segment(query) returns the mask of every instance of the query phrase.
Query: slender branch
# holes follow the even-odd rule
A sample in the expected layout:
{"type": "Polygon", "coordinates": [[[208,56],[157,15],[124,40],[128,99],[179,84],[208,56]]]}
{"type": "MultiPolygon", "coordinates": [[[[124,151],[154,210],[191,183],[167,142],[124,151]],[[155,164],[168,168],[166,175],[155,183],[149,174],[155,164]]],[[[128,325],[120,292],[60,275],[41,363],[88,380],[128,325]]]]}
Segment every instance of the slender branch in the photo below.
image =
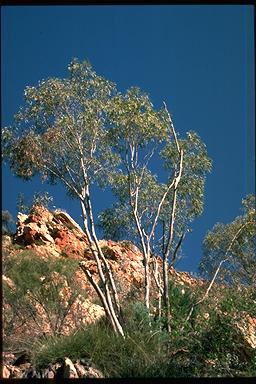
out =
{"type": "Polygon", "coordinates": [[[138,161],[138,144],[135,144],[135,164],[137,167],[138,161]]]}
{"type": "Polygon", "coordinates": [[[157,286],[161,295],[162,295],[163,291],[163,288],[160,281],[159,280],[160,274],[159,276],[158,266],[158,262],[156,257],[154,257],[153,262],[153,275],[157,286]]]}
{"type": "Polygon", "coordinates": [[[162,254],[164,254],[165,244],[165,222],[163,219],[162,224],[162,254]]]}
{"type": "MultiPolygon", "coordinates": [[[[149,293],[150,285],[149,268],[148,261],[149,263],[150,248],[148,240],[146,245],[145,241],[145,236],[147,239],[147,235],[142,227],[138,213],[138,203],[139,187],[136,179],[135,181],[136,185],[134,193],[132,190],[131,181],[131,175],[130,170],[128,164],[127,168],[129,184],[129,193],[130,203],[132,210],[133,215],[139,235],[141,246],[142,246],[144,262],[145,276],[145,303],[147,308],[149,308],[149,293]],[[133,199],[133,195],[135,195],[134,202],[133,199]]],[[[133,161],[134,152],[133,154],[133,149],[130,145],[131,155],[131,164],[133,171],[135,168],[133,161]]]]}
{"type": "Polygon", "coordinates": [[[76,188],[67,181],[64,176],[63,176],[58,172],[57,172],[52,168],[45,163],[44,164],[44,168],[49,172],[53,174],[57,177],[71,190],[75,193],[78,198],[82,197],[81,196],[81,195],[76,188]]]}
{"type": "Polygon", "coordinates": [[[179,152],[180,152],[180,148],[179,144],[175,130],[171,117],[171,116],[168,110],[165,102],[163,102],[166,113],[167,113],[171,128],[172,133],[174,137],[175,141],[178,151],[179,152]]]}
{"type": "Polygon", "coordinates": [[[168,259],[170,247],[173,241],[174,227],[176,207],[177,191],[178,185],[180,181],[182,173],[183,165],[183,151],[180,147],[172,120],[167,108],[166,104],[164,102],[164,107],[169,119],[172,134],[173,134],[179,156],[179,170],[178,174],[174,179],[174,189],[172,201],[172,205],[170,221],[168,233],[168,237],[167,241],[163,250],[163,296],[166,313],[167,323],[166,327],[168,332],[172,331],[171,330],[170,325],[170,308],[168,286],[169,281],[168,268],[168,259]]]}
{"type": "Polygon", "coordinates": [[[145,242],[142,230],[137,211],[138,195],[138,189],[136,189],[135,193],[137,192],[136,196],[135,197],[135,202],[132,201],[133,194],[131,182],[131,175],[130,170],[128,165],[127,164],[127,168],[129,187],[129,195],[130,205],[132,209],[133,214],[138,232],[139,232],[140,242],[142,247],[144,258],[146,258],[146,254],[147,254],[145,242]]]}
{"type": "Polygon", "coordinates": [[[95,248],[95,247],[91,234],[89,230],[88,223],[87,214],[85,206],[83,199],[82,201],[80,201],[83,214],[85,231],[86,235],[88,239],[91,252],[92,252],[97,265],[98,270],[100,279],[105,287],[106,281],[102,268],[98,254],[95,248]]]}
{"type": "Polygon", "coordinates": [[[183,233],[180,238],[178,244],[177,244],[175,249],[173,255],[170,265],[173,266],[176,260],[177,254],[177,253],[180,247],[185,236],[185,233],[183,233]]]}
{"type": "Polygon", "coordinates": [[[244,223],[236,233],[232,239],[224,255],[224,257],[220,262],[208,287],[205,293],[202,298],[198,300],[195,304],[193,304],[187,317],[185,321],[186,322],[189,320],[193,312],[195,307],[201,303],[207,298],[212,287],[222,266],[225,262],[229,260],[230,256],[228,256],[229,253],[234,243],[234,242],[244,227],[245,227],[249,224],[251,224],[254,222],[250,221],[245,223],[244,223]]]}
{"type": "MultiPolygon", "coordinates": [[[[76,155],[76,147],[75,147],[71,145],[72,141],[68,139],[66,135],[64,133],[61,137],[63,141],[64,141],[66,146],[70,149],[72,153],[74,153],[77,159],[79,158],[76,155]]],[[[66,128],[70,128],[69,130],[72,135],[74,134],[68,124],[67,123],[66,128]]]]}
{"type": "MultiPolygon", "coordinates": [[[[97,250],[104,264],[108,278],[109,278],[113,295],[115,305],[118,311],[119,314],[120,310],[120,305],[116,288],[114,280],[108,263],[99,245],[95,230],[92,209],[89,192],[89,187],[87,184],[86,191],[86,196],[87,206],[89,215],[90,225],[91,223],[92,238],[96,247],[97,250]]],[[[110,307],[112,304],[112,302],[110,302],[110,307]]],[[[106,285],[106,289],[108,289],[107,287],[106,285]]]]}
{"type": "Polygon", "coordinates": [[[81,143],[81,139],[82,138],[78,137],[78,145],[80,156],[80,162],[82,170],[85,187],[88,184],[88,180],[87,171],[85,167],[84,160],[84,155],[81,143]]]}
{"type": "Polygon", "coordinates": [[[72,174],[72,172],[75,173],[70,166],[65,163],[64,164],[65,168],[68,173],[68,174],[71,179],[73,183],[73,185],[77,185],[79,183],[76,183],[72,174]]]}
{"type": "Polygon", "coordinates": [[[172,208],[170,222],[170,226],[168,238],[165,250],[165,254],[168,255],[168,251],[171,245],[173,238],[174,229],[175,215],[176,208],[177,192],[178,185],[181,178],[183,163],[183,150],[180,151],[180,156],[179,171],[178,175],[175,179],[174,191],[172,203],[172,208]]]}
{"type": "Polygon", "coordinates": [[[174,178],[167,188],[167,190],[163,193],[162,197],[158,206],[157,212],[152,226],[151,231],[149,235],[149,236],[150,241],[155,231],[155,227],[156,227],[163,204],[168,193],[173,186],[174,186],[175,182],[175,178],[174,178]]]}
{"type": "Polygon", "coordinates": [[[139,181],[139,183],[140,185],[144,176],[145,171],[149,162],[149,161],[153,155],[155,151],[156,147],[153,147],[151,151],[152,152],[147,153],[144,157],[144,160],[146,160],[142,168],[142,170],[141,175],[139,181]]]}

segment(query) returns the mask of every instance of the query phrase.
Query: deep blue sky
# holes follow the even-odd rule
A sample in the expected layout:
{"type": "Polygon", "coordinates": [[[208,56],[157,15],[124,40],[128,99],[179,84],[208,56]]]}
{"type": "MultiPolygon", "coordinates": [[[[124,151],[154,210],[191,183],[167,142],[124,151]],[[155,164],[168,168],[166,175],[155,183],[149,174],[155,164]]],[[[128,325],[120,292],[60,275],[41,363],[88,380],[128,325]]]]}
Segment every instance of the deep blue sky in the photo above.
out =
{"type": "MultiPolygon", "coordinates": [[[[67,67],[73,57],[89,59],[97,73],[116,83],[121,92],[132,86],[137,86],[149,94],[153,103],[158,108],[164,99],[172,114],[176,130],[182,135],[189,130],[195,130],[207,145],[209,155],[213,161],[213,171],[207,178],[204,214],[194,222],[192,234],[188,235],[184,247],[185,256],[176,267],[180,270],[196,271],[202,254],[201,243],[206,233],[217,222],[229,222],[240,213],[241,199],[254,190],[255,151],[254,142],[255,113],[254,108],[254,52],[253,29],[253,6],[249,5],[181,5],[145,6],[4,6],[1,13],[2,59],[1,63],[2,97],[2,126],[12,124],[12,116],[23,102],[23,91],[26,85],[35,85],[39,80],[49,77],[66,77],[67,67]]],[[[54,198],[55,206],[64,208],[80,223],[79,202],[68,200],[62,188],[42,184],[38,178],[31,182],[24,182],[12,176],[8,168],[4,165],[2,176],[2,209],[9,210],[15,218],[17,193],[23,192],[28,199],[37,191],[48,191],[54,198]]],[[[95,195],[96,214],[110,202],[110,193],[95,195]]]]}

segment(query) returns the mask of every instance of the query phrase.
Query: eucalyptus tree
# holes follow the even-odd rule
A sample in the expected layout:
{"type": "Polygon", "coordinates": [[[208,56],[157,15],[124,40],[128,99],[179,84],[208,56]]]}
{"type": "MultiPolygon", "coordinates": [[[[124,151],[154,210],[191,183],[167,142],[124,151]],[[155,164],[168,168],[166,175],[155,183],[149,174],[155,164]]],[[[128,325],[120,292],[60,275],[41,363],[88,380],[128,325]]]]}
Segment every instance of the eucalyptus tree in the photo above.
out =
{"type": "Polygon", "coordinates": [[[4,158],[8,160],[14,174],[27,180],[39,173],[43,180],[51,183],[62,182],[71,197],[76,197],[80,202],[88,242],[98,268],[99,282],[92,276],[85,263],[81,261],[80,266],[99,295],[107,316],[115,332],[124,336],[124,332],[120,321],[120,305],[113,276],[109,265],[100,247],[96,233],[91,198],[91,185],[95,183],[100,186],[111,184],[113,191],[117,198],[114,209],[110,209],[101,215],[103,226],[110,217],[112,234],[118,237],[118,227],[125,223],[125,230],[140,243],[144,258],[145,284],[145,305],[150,308],[150,289],[151,285],[150,262],[153,253],[158,252],[163,257],[163,280],[156,269],[153,274],[167,310],[167,320],[169,316],[168,276],[168,265],[175,262],[190,221],[202,212],[203,204],[203,192],[206,173],[210,170],[211,163],[207,155],[206,147],[195,133],[188,132],[186,138],[181,140],[176,132],[166,105],[156,112],[148,96],[136,88],[130,88],[124,96],[117,92],[114,84],[97,75],[87,62],[80,63],[74,59],[69,67],[69,77],[64,79],[52,78],[41,81],[38,85],[25,88],[25,106],[17,113],[13,127],[4,128],[2,133],[4,158]],[[153,172],[154,162],[161,162],[167,173],[166,179],[163,183],[153,172]]]}
{"type": "Polygon", "coordinates": [[[125,96],[118,94],[113,101],[113,107],[110,113],[111,122],[113,126],[111,130],[114,148],[116,152],[120,155],[122,162],[122,167],[118,173],[113,176],[113,190],[122,202],[128,201],[131,212],[137,231],[144,258],[145,284],[145,305],[149,309],[150,301],[150,276],[149,263],[151,255],[151,245],[155,228],[160,212],[157,212],[157,198],[161,193],[165,195],[162,186],[158,184],[156,179],[148,167],[149,162],[157,148],[164,140],[168,138],[168,127],[165,121],[162,111],[154,111],[153,107],[147,95],[141,93],[138,88],[130,88],[125,96]],[[153,211],[148,207],[153,205],[156,211],[155,221],[153,215],[153,211]]]}
{"type": "MultiPolygon", "coordinates": [[[[174,179],[174,186],[167,195],[163,209],[162,222],[163,227],[162,244],[162,251],[163,259],[168,261],[170,265],[174,265],[177,260],[177,254],[181,246],[187,232],[191,231],[190,224],[195,218],[203,213],[204,199],[204,192],[206,177],[207,173],[211,170],[211,161],[208,156],[206,147],[196,132],[188,131],[184,139],[175,139],[176,143],[172,141],[167,142],[161,153],[166,168],[176,175],[174,179]],[[182,170],[176,165],[180,163],[180,153],[183,153],[182,170]],[[178,144],[180,149],[177,151],[178,144]]],[[[170,315],[168,289],[168,273],[164,271],[163,277],[164,279],[164,293],[166,288],[166,294],[164,298],[164,303],[167,309],[167,320],[170,315]]],[[[169,321],[168,319],[167,326],[169,329],[169,321]]],[[[169,117],[170,123],[172,123],[170,116],[169,117]]]]}
{"type": "Polygon", "coordinates": [[[206,300],[216,281],[221,282],[225,282],[231,285],[237,284],[241,290],[241,285],[246,286],[250,285],[254,288],[256,279],[256,259],[255,255],[256,241],[256,222],[255,195],[249,194],[246,198],[242,200],[243,214],[230,223],[226,224],[218,223],[206,234],[203,244],[203,256],[199,266],[199,270],[204,277],[210,278],[208,286],[202,297],[192,305],[186,319],[186,323],[190,319],[195,308],[206,300]]]}
{"type": "Polygon", "coordinates": [[[117,196],[117,201],[112,208],[102,213],[100,218],[105,234],[109,234],[108,218],[113,217],[111,231],[117,234],[120,227],[125,224],[127,231],[140,244],[144,259],[145,283],[145,306],[150,309],[150,288],[151,284],[150,265],[154,253],[162,254],[163,262],[163,280],[160,280],[157,271],[153,274],[160,292],[163,296],[164,305],[169,319],[169,301],[168,290],[169,280],[168,267],[170,263],[174,263],[189,223],[195,216],[202,213],[203,205],[203,192],[206,173],[211,169],[211,162],[207,155],[206,147],[195,133],[188,131],[186,139],[179,139],[166,104],[159,111],[155,111],[149,97],[137,88],[132,88],[124,95],[117,94],[113,99],[110,115],[111,128],[110,132],[114,150],[120,157],[121,163],[117,172],[112,174],[111,180],[113,192],[117,196]],[[153,172],[155,162],[166,168],[167,174],[165,182],[161,182],[153,172]],[[116,224],[116,231],[112,228],[116,224]]]}
{"type": "Polygon", "coordinates": [[[255,284],[256,278],[256,258],[255,254],[256,244],[256,222],[255,199],[255,195],[251,194],[242,200],[242,206],[243,214],[237,217],[231,222],[226,224],[220,223],[215,224],[213,229],[206,234],[203,244],[203,256],[200,265],[200,270],[203,275],[209,277],[215,277],[214,280],[225,281],[231,284],[241,284],[250,285],[255,284]]]}
{"type": "Polygon", "coordinates": [[[113,83],[96,74],[88,62],[80,62],[74,59],[68,67],[69,73],[68,78],[50,78],[39,82],[37,86],[29,86],[25,88],[25,104],[15,116],[13,126],[2,129],[2,151],[4,159],[8,160],[11,169],[16,176],[28,180],[37,174],[41,175],[42,179],[54,184],[59,181],[64,185],[69,195],[79,199],[82,211],[85,231],[91,251],[97,264],[99,278],[99,282],[94,278],[86,267],[85,262],[81,262],[80,266],[99,295],[107,316],[115,332],[124,336],[124,332],[120,320],[120,306],[113,276],[109,265],[101,249],[96,235],[91,197],[91,185],[106,182],[108,175],[117,163],[118,157],[111,149],[108,138],[108,116],[107,111],[112,98],[116,91],[113,83]]]}

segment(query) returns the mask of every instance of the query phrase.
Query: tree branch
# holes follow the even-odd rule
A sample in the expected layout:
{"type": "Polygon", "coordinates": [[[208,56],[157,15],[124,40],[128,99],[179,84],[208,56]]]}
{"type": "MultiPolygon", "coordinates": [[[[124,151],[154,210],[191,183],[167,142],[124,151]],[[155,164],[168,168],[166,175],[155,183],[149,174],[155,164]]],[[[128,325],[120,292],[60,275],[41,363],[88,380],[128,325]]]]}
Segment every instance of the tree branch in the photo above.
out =
{"type": "Polygon", "coordinates": [[[208,287],[203,297],[196,302],[191,308],[189,313],[185,321],[186,322],[189,320],[193,312],[195,307],[201,303],[207,298],[212,287],[222,266],[225,262],[229,260],[229,258],[228,254],[230,251],[234,243],[234,242],[244,227],[245,227],[249,224],[250,224],[254,223],[250,221],[245,223],[244,223],[236,233],[232,239],[226,252],[225,253],[224,257],[220,262],[208,287]]]}

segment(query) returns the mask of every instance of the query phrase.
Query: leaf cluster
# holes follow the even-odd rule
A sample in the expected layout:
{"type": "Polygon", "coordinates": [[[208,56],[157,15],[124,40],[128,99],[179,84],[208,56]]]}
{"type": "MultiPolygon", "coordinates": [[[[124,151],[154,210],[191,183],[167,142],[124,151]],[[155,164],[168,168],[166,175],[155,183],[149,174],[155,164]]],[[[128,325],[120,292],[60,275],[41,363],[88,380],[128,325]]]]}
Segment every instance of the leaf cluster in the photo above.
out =
{"type": "Polygon", "coordinates": [[[75,58],[69,66],[69,77],[64,79],[52,78],[40,81],[37,86],[27,86],[24,92],[25,104],[15,116],[15,123],[11,127],[3,129],[2,134],[4,145],[3,156],[7,159],[14,174],[28,180],[39,172],[50,182],[62,181],[71,195],[80,193],[87,177],[87,181],[104,180],[108,174],[109,170],[116,164],[118,158],[110,149],[108,144],[109,140],[107,129],[108,124],[107,111],[110,99],[115,91],[115,85],[95,73],[88,62],[79,63],[75,58]],[[82,172],[82,161],[87,175],[82,172]]]}
{"type": "Polygon", "coordinates": [[[242,201],[243,215],[236,218],[230,223],[226,224],[220,223],[215,224],[212,230],[207,233],[203,243],[203,257],[200,264],[200,269],[201,273],[207,276],[211,276],[214,272],[221,260],[227,256],[228,260],[223,266],[219,274],[218,279],[223,280],[232,284],[254,284],[256,277],[255,273],[256,269],[256,261],[255,254],[256,242],[255,225],[256,221],[255,210],[255,195],[249,195],[242,201]],[[239,232],[241,227],[243,229],[239,232]],[[228,255],[226,254],[229,249],[228,255]],[[232,244],[231,249],[230,244],[232,244]]]}

